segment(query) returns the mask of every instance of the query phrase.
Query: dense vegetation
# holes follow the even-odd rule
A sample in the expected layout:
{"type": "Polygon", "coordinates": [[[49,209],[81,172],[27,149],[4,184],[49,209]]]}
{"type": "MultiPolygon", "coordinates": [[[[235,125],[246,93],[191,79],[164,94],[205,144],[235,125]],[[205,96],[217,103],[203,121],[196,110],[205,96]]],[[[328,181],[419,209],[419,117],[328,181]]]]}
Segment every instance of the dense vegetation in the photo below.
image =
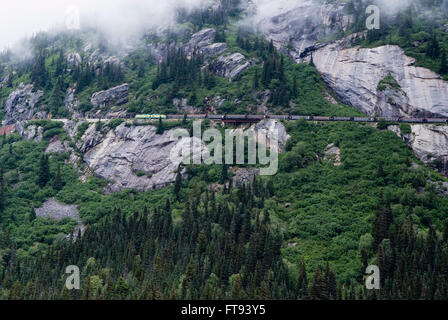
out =
{"type": "MultiPolygon", "coordinates": [[[[83,185],[77,178],[77,172],[64,165],[60,175],[64,186],[60,192],[55,189],[60,156],[50,158],[50,179],[43,190],[45,194],[21,191],[19,201],[9,178],[4,183],[7,199],[2,217],[2,228],[0,280],[3,298],[102,298],[106,299],[147,298],[181,299],[188,298],[356,299],[373,298],[372,293],[363,287],[363,274],[366,265],[377,264],[386,271],[383,276],[383,290],[376,293],[375,298],[446,298],[447,224],[446,213],[447,199],[439,195],[438,184],[444,179],[422,165],[393,133],[355,124],[310,124],[303,121],[287,124],[292,137],[280,161],[280,173],[273,178],[255,180],[250,186],[225,188],[219,192],[208,191],[209,183],[225,182],[231,176],[222,173],[219,166],[191,167],[193,178],[166,189],[138,193],[131,190],[103,196],[100,183],[94,179],[83,185]],[[54,222],[41,218],[32,217],[31,210],[45,198],[54,195],[63,202],[78,204],[83,221],[89,225],[84,236],[73,241],[59,240],[75,226],[72,221],[54,222]],[[82,267],[83,290],[72,292],[63,290],[65,267],[71,263],[82,267]],[[341,149],[341,166],[334,166],[331,160],[323,160],[324,152],[330,142],[341,149]],[[42,241],[48,244],[39,249],[32,244],[42,241]],[[46,242],[38,236],[46,233],[46,242]]],[[[23,149],[23,158],[31,162],[28,169],[21,167],[18,173],[27,172],[16,184],[37,186],[45,160],[37,161],[40,150],[35,148],[23,149]]],[[[13,147],[33,145],[29,142],[19,141],[13,147]]],[[[14,164],[10,165],[4,176],[10,177],[14,164]]],[[[3,152],[9,152],[6,143],[3,152]]]]}

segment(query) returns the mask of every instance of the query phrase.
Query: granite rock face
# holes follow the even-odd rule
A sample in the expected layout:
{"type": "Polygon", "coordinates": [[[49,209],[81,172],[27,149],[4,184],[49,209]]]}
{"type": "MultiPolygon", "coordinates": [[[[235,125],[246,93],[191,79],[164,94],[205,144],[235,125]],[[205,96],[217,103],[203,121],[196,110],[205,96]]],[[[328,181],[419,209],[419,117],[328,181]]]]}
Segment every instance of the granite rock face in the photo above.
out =
{"type": "Polygon", "coordinates": [[[67,89],[66,97],[64,103],[66,108],[69,112],[71,116],[72,119],[79,119],[83,117],[83,115],[78,111],[79,101],[79,100],[75,98],[75,89],[71,88],[67,89]]]}
{"type": "Polygon", "coordinates": [[[211,67],[214,73],[219,76],[227,78],[230,81],[251,66],[251,62],[247,60],[245,56],[240,53],[234,53],[230,55],[222,56],[218,57],[217,61],[212,64],[211,67]]]}
{"type": "Polygon", "coordinates": [[[161,135],[156,134],[156,128],[152,126],[127,126],[123,124],[110,131],[98,141],[92,141],[90,129],[84,134],[82,150],[84,154],[84,160],[96,176],[109,180],[111,183],[105,191],[109,193],[129,189],[144,191],[151,189],[164,187],[175,181],[177,169],[182,160],[174,161],[169,160],[171,153],[174,148],[178,149],[190,147],[191,143],[201,143],[188,137],[178,139],[174,139],[172,130],[166,131],[161,135]]]}
{"type": "Polygon", "coordinates": [[[345,48],[345,41],[341,40],[330,44],[314,52],[313,57],[314,63],[326,82],[343,102],[355,107],[369,115],[388,116],[407,116],[414,117],[430,116],[434,117],[441,116],[448,117],[448,82],[442,80],[439,75],[427,69],[414,66],[415,59],[406,56],[401,48],[397,46],[384,46],[372,49],[365,49],[357,47],[351,48],[345,48]],[[392,82],[391,86],[386,84],[392,82]]]}
{"type": "MultiPolygon", "coordinates": [[[[35,211],[37,217],[55,219],[53,220],[60,221],[66,218],[70,219],[75,220],[78,224],[72,232],[73,238],[74,240],[79,234],[83,234],[86,228],[81,219],[79,213],[77,205],[69,205],[63,204],[59,202],[54,198],[50,198],[45,202],[41,208],[36,208],[35,211]]],[[[69,238],[70,234],[66,237],[69,238]]]]}
{"type": "Polygon", "coordinates": [[[209,29],[204,29],[192,35],[192,36],[189,42],[183,47],[184,51],[187,55],[187,56],[191,56],[194,52],[202,49],[210,45],[214,42],[216,35],[216,30],[211,28],[207,28],[209,29]]]}
{"type": "Polygon", "coordinates": [[[228,49],[228,47],[226,43],[215,43],[213,44],[212,44],[202,48],[200,51],[204,57],[212,57],[220,55],[222,53],[228,49]]]}
{"type": "MultiPolygon", "coordinates": [[[[315,0],[302,1],[285,3],[285,1],[278,3],[278,10],[271,10],[271,12],[265,12],[266,17],[257,22],[257,27],[264,36],[269,40],[280,50],[288,54],[298,62],[302,60],[303,54],[320,43],[321,39],[347,30],[354,20],[353,16],[346,14],[344,10],[345,3],[339,1],[335,1],[331,3],[320,3],[316,4],[315,0]]],[[[273,4],[268,5],[273,6],[273,4]]]]}
{"type": "Polygon", "coordinates": [[[444,126],[426,125],[411,125],[412,131],[409,140],[409,144],[418,158],[431,167],[437,170],[446,176],[448,176],[448,127],[444,126]]]}
{"type": "Polygon", "coordinates": [[[67,55],[67,64],[69,68],[78,68],[82,63],[82,59],[81,55],[77,52],[72,52],[67,55]]]}
{"type": "Polygon", "coordinates": [[[118,106],[124,104],[128,102],[129,87],[130,86],[126,83],[116,87],[103,91],[98,92],[93,94],[91,98],[91,102],[94,107],[118,106]]]}
{"type": "Polygon", "coordinates": [[[44,94],[44,91],[39,91],[33,92],[33,85],[24,85],[22,82],[19,87],[10,94],[4,106],[5,120],[3,121],[3,125],[7,125],[15,123],[19,121],[30,120],[38,111],[38,106],[40,101],[44,94]]]}
{"type": "Polygon", "coordinates": [[[59,221],[63,219],[68,218],[73,219],[81,223],[79,216],[78,210],[76,205],[66,205],[59,203],[56,199],[52,198],[45,202],[42,208],[35,209],[36,215],[39,217],[47,218],[51,218],[59,221]]]}

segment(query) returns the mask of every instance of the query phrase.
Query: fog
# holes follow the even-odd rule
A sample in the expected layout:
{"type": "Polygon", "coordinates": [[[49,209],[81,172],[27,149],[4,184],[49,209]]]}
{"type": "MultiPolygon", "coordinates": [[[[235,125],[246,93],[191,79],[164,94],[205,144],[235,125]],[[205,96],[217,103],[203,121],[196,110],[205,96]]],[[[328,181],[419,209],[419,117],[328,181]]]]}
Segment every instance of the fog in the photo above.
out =
{"type": "MultiPolygon", "coordinates": [[[[138,37],[144,31],[150,28],[158,27],[163,28],[168,26],[174,22],[176,9],[183,7],[189,10],[210,4],[220,0],[56,0],[17,0],[9,1],[3,0],[0,9],[0,51],[9,47],[20,47],[17,43],[22,38],[31,36],[39,31],[60,30],[81,26],[95,26],[104,31],[110,42],[116,42],[138,37]]],[[[318,0],[242,0],[252,4],[254,15],[250,20],[250,24],[255,25],[263,19],[272,17],[301,5],[318,5],[322,2],[318,0]]],[[[391,14],[405,7],[414,0],[372,0],[373,3],[380,3],[382,8],[391,14]]],[[[444,0],[447,4],[448,0],[444,0]]]]}
{"type": "MultiPolygon", "coordinates": [[[[253,5],[253,16],[246,20],[245,24],[252,25],[256,25],[267,18],[271,18],[301,6],[319,6],[323,2],[320,0],[252,0],[250,1],[253,5]]],[[[358,0],[363,2],[366,8],[370,4],[376,4],[383,10],[389,14],[394,14],[407,7],[411,4],[416,2],[416,0],[358,0]]],[[[442,7],[448,9],[448,0],[444,0],[442,7]]]]}
{"type": "Polygon", "coordinates": [[[182,7],[190,9],[199,7],[217,0],[85,0],[15,0],[11,1],[2,1],[0,9],[0,50],[17,45],[18,41],[25,37],[29,37],[40,31],[60,30],[95,25],[115,40],[132,37],[149,28],[170,26],[174,21],[176,9],[182,7]]]}

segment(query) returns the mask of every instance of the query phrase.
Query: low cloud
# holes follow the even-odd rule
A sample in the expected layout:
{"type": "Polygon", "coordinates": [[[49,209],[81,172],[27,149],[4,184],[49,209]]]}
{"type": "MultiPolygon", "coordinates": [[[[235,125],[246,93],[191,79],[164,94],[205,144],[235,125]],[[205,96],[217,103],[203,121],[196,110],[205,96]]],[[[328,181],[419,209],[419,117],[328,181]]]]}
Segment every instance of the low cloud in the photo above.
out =
{"type": "Polygon", "coordinates": [[[41,0],[37,1],[27,0],[15,0],[2,3],[0,11],[0,49],[11,47],[24,37],[29,37],[40,31],[61,30],[69,26],[73,27],[74,13],[79,12],[79,20],[82,26],[94,26],[105,32],[108,37],[117,40],[131,38],[137,36],[147,29],[168,26],[174,22],[177,8],[193,9],[206,5],[216,0],[97,0],[41,0]]]}

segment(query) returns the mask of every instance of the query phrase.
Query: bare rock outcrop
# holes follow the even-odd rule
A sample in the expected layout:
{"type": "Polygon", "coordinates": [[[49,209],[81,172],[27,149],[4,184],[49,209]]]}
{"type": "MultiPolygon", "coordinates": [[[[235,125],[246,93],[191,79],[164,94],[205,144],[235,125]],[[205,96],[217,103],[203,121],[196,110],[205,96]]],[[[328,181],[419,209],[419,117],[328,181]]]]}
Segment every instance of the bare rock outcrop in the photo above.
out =
{"type": "Polygon", "coordinates": [[[228,49],[228,47],[226,43],[216,43],[209,45],[202,48],[201,49],[200,51],[204,57],[212,57],[220,55],[222,53],[228,49]]]}
{"type": "Polygon", "coordinates": [[[40,90],[33,92],[33,85],[25,85],[21,83],[18,88],[11,93],[8,98],[4,106],[5,119],[3,122],[4,125],[8,125],[21,121],[32,119],[34,115],[38,112],[38,106],[40,101],[44,94],[44,92],[40,90]]]}
{"type": "Polygon", "coordinates": [[[35,211],[37,217],[55,219],[53,220],[60,221],[66,218],[70,219],[75,220],[78,224],[72,232],[74,237],[77,237],[78,233],[82,234],[85,230],[85,226],[82,221],[79,214],[77,205],[69,205],[63,204],[59,202],[54,198],[50,198],[45,202],[41,208],[36,208],[35,211]]]}
{"type": "Polygon", "coordinates": [[[129,89],[129,85],[126,83],[116,87],[103,91],[98,92],[93,94],[91,98],[91,102],[94,107],[98,107],[117,106],[124,104],[128,102],[129,89]]]}
{"type": "Polygon", "coordinates": [[[67,55],[67,65],[70,69],[74,69],[79,67],[82,63],[82,59],[81,55],[77,52],[72,52],[67,55]]]}
{"type": "Polygon", "coordinates": [[[283,1],[278,3],[278,10],[274,10],[275,3],[266,2],[266,4],[271,10],[268,11],[262,7],[254,10],[262,10],[265,14],[255,16],[263,16],[261,20],[255,22],[258,28],[265,36],[268,40],[272,40],[273,44],[279,49],[290,56],[297,61],[301,61],[304,53],[318,44],[321,39],[347,30],[354,21],[353,16],[346,14],[344,9],[346,4],[340,1],[320,3],[310,0],[304,0],[306,1],[288,2],[283,1]]]}
{"type": "Polygon", "coordinates": [[[46,154],[56,153],[57,154],[69,153],[73,152],[73,150],[70,146],[68,142],[68,141],[61,142],[61,141],[57,135],[50,140],[50,142],[45,151],[46,154]]]}
{"type": "Polygon", "coordinates": [[[422,125],[411,125],[412,131],[410,135],[409,145],[414,151],[417,157],[429,166],[448,176],[448,126],[422,125]]]}
{"type": "Polygon", "coordinates": [[[188,43],[184,45],[183,49],[187,56],[191,56],[195,51],[199,51],[205,47],[209,46],[210,45],[214,42],[216,35],[216,30],[212,28],[207,28],[209,29],[204,29],[192,35],[191,39],[188,43]]]}
{"type": "MultiPolygon", "coordinates": [[[[277,132],[278,146],[278,150],[271,150],[279,153],[283,152],[287,142],[289,140],[290,136],[287,131],[284,125],[280,122],[272,119],[267,119],[269,120],[264,120],[253,126],[254,131],[264,130],[267,132],[268,138],[268,145],[271,138],[273,132],[277,132]]],[[[266,146],[270,148],[270,145],[266,146]]]]}
{"type": "Polygon", "coordinates": [[[26,126],[26,122],[17,122],[16,125],[16,129],[20,136],[27,140],[37,142],[41,142],[43,138],[43,129],[41,126],[31,125],[26,126]]]}
{"type": "MultiPolygon", "coordinates": [[[[189,147],[192,142],[192,138],[182,138],[178,140],[173,139],[172,135],[172,131],[166,131],[161,135],[156,134],[156,128],[152,126],[127,126],[123,123],[114,130],[110,130],[100,142],[94,146],[90,144],[88,149],[84,155],[84,160],[96,176],[111,181],[111,184],[107,187],[106,192],[117,192],[126,189],[133,189],[141,191],[145,191],[151,189],[164,187],[175,181],[177,170],[181,161],[176,162],[169,159],[173,148],[189,147]]],[[[85,135],[90,135],[87,131],[85,135]]]]}
{"type": "Polygon", "coordinates": [[[345,42],[341,40],[330,44],[314,52],[313,57],[314,63],[326,82],[335,92],[342,101],[360,110],[369,115],[388,116],[448,116],[448,82],[442,80],[439,75],[427,69],[414,66],[415,59],[406,56],[401,47],[388,45],[372,49],[355,47],[351,48],[345,48],[345,42]]]}
{"type": "Polygon", "coordinates": [[[68,88],[67,91],[65,101],[64,101],[66,109],[69,111],[72,119],[78,119],[82,118],[82,114],[78,111],[79,101],[79,100],[75,98],[75,89],[71,88],[68,88]]]}
{"type": "Polygon", "coordinates": [[[247,60],[245,56],[240,53],[232,53],[234,54],[218,57],[216,62],[212,63],[211,67],[214,73],[219,76],[227,78],[230,81],[247,69],[251,66],[251,62],[247,60]]]}
{"type": "Polygon", "coordinates": [[[324,161],[332,162],[334,166],[336,166],[337,167],[342,165],[341,158],[341,152],[340,148],[334,145],[335,144],[331,144],[327,146],[327,147],[324,154],[324,161]]]}

